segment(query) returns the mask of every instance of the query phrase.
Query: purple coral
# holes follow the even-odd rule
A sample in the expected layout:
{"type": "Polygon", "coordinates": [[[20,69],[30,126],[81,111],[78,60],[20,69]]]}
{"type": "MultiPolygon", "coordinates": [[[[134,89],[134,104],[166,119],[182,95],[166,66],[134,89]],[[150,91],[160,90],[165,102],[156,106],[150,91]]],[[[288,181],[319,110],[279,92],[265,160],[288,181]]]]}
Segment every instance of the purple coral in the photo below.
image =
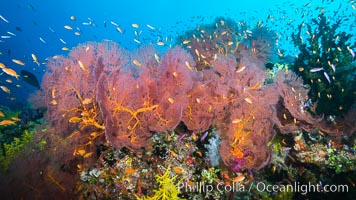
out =
{"type": "Polygon", "coordinates": [[[233,162],[233,163],[230,168],[232,170],[230,171],[236,172],[240,172],[243,168],[243,167],[246,162],[246,158],[244,157],[240,158],[235,158],[233,162]]]}

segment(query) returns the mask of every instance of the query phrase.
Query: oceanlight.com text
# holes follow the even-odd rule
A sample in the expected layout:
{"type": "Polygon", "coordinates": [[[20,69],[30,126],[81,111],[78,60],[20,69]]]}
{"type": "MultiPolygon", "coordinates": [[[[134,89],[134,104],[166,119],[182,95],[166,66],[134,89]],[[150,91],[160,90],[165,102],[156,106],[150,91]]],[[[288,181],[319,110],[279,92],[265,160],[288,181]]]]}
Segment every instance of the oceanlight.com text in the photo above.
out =
{"type": "Polygon", "coordinates": [[[267,184],[263,182],[257,182],[255,188],[260,192],[287,192],[285,191],[300,193],[304,195],[310,192],[322,192],[326,193],[331,192],[348,192],[348,185],[344,184],[345,185],[336,185],[330,184],[332,185],[325,184],[327,185],[317,184],[311,184],[310,182],[307,184],[301,184],[298,182],[294,182],[294,184],[289,184],[285,185],[281,184],[267,184]]]}
{"type": "Polygon", "coordinates": [[[186,192],[209,193],[215,190],[222,192],[251,192],[252,190],[256,190],[259,192],[279,193],[280,192],[291,192],[300,193],[304,195],[311,192],[321,192],[325,193],[334,192],[348,192],[349,189],[347,184],[342,185],[324,184],[326,185],[318,184],[313,184],[309,182],[308,184],[300,184],[299,182],[295,182],[291,184],[268,184],[264,182],[252,182],[248,185],[241,184],[240,182],[233,182],[230,184],[225,184],[224,182],[220,182],[214,185],[210,184],[205,184],[201,182],[196,182],[193,184],[187,184],[186,182],[182,182],[178,184],[178,190],[182,192],[186,192]]]}

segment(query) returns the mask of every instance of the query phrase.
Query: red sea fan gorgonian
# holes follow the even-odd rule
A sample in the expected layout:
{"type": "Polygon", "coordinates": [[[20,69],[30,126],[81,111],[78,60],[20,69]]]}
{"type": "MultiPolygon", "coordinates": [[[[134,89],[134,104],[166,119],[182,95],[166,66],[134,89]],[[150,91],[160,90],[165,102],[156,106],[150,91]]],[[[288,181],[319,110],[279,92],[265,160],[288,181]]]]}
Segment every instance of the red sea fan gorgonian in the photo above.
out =
{"type": "Polygon", "coordinates": [[[107,75],[102,75],[98,82],[98,88],[97,97],[103,116],[105,119],[105,134],[107,139],[115,146],[120,147],[125,146],[134,148],[143,146],[147,143],[147,139],[151,136],[146,118],[147,114],[152,115],[158,105],[150,105],[148,101],[145,105],[145,95],[150,91],[144,91],[141,82],[135,79],[132,74],[123,72],[123,69],[119,69],[107,75]]]}
{"type": "Polygon", "coordinates": [[[205,67],[199,71],[196,67],[196,62],[190,54],[180,47],[169,49],[160,57],[153,46],[143,46],[132,54],[118,47],[115,43],[105,42],[103,43],[87,43],[72,50],[69,57],[56,57],[51,59],[48,64],[49,70],[44,77],[42,85],[48,109],[48,116],[51,123],[60,133],[68,133],[79,128],[85,132],[97,130],[105,134],[107,140],[116,147],[120,148],[124,146],[134,149],[148,146],[153,132],[162,132],[175,129],[179,123],[184,123],[190,131],[204,131],[214,126],[221,139],[220,153],[224,164],[234,170],[251,169],[260,169],[268,163],[270,158],[270,150],[267,144],[273,137],[276,130],[285,133],[301,128],[311,132],[311,127],[318,127],[325,132],[332,131],[329,126],[327,130],[320,125],[319,121],[301,109],[306,101],[307,90],[300,85],[300,81],[293,74],[277,75],[272,83],[266,84],[267,75],[263,67],[264,61],[255,56],[247,54],[239,54],[240,59],[233,55],[216,53],[205,67]]]}
{"type": "Polygon", "coordinates": [[[157,112],[161,120],[157,120],[158,123],[154,123],[151,125],[151,129],[157,131],[172,130],[179,124],[182,119],[183,111],[186,107],[188,103],[188,99],[187,94],[193,87],[197,79],[196,74],[195,63],[191,55],[181,48],[180,47],[176,47],[169,50],[163,55],[157,70],[156,89],[157,102],[159,106],[157,112]]]}
{"type": "Polygon", "coordinates": [[[135,72],[119,69],[110,74],[102,74],[98,82],[99,89],[97,95],[98,102],[105,118],[106,131],[106,137],[117,147],[125,146],[135,148],[143,147],[150,144],[148,140],[154,131],[159,131],[174,130],[181,121],[183,110],[186,106],[188,102],[187,94],[192,88],[196,80],[195,68],[195,64],[192,58],[187,52],[180,48],[176,47],[167,51],[160,59],[155,58],[155,52],[150,53],[148,48],[143,48],[141,53],[137,52],[135,58],[139,58],[135,62],[137,66],[131,66],[131,68],[140,67],[135,72]]]}

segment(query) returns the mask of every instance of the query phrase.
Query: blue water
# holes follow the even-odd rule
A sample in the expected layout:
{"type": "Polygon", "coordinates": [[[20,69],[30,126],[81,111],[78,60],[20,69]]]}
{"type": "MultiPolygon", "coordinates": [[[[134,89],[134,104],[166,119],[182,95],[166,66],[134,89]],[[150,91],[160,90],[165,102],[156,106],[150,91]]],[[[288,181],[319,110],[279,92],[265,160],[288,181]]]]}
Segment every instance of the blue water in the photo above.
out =
{"type": "MultiPolygon", "coordinates": [[[[220,1],[210,0],[200,1],[181,0],[167,1],[163,0],[149,1],[145,0],[127,1],[101,1],[87,0],[59,1],[33,0],[27,1],[19,0],[1,2],[0,13],[9,23],[0,19],[0,36],[8,36],[12,38],[0,38],[0,62],[18,72],[23,69],[33,72],[40,81],[45,69],[45,65],[38,66],[32,62],[31,53],[36,54],[41,64],[48,57],[60,54],[67,54],[68,50],[63,52],[62,47],[70,48],[87,41],[93,41],[112,40],[119,43],[125,48],[132,50],[145,43],[156,43],[158,39],[165,39],[172,40],[171,45],[174,45],[174,39],[186,31],[202,24],[212,22],[215,17],[222,16],[231,18],[237,21],[246,21],[247,26],[252,28],[259,21],[279,34],[278,46],[292,56],[297,53],[289,37],[296,29],[297,25],[303,22],[307,23],[312,17],[316,17],[321,11],[333,19],[340,17],[349,18],[342,26],[345,32],[354,32],[356,24],[354,2],[350,0],[320,1],[303,0],[297,1],[288,1],[284,0],[270,1],[263,0],[247,1],[230,0],[220,1]],[[26,63],[25,67],[12,63],[11,59],[19,59],[26,63]],[[111,22],[115,22],[123,30],[124,34],[119,33],[111,22]],[[137,30],[131,26],[134,22],[140,26],[137,30]],[[69,24],[74,30],[68,30],[63,27],[69,24]],[[154,26],[155,30],[148,29],[147,24],[154,26]],[[138,38],[142,43],[138,44],[132,40],[138,38]],[[134,30],[141,34],[135,38],[134,30]],[[74,35],[75,30],[80,32],[80,36],[74,35]],[[75,16],[76,20],[71,20],[69,16],[75,16]],[[17,35],[10,35],[7,31],[17,35]],[[46,43],[40,41],[41,37],[46,43]],[[66,41],[64,45],[60,40],[66,41]],[[92,23],[86,26],[85,23],[92,23]]],[[[26,105],[28,94],[37,89],[20,80],[4,75],[0,75],[0,84],[11,89],[11,95],[0,91],[0,105],[26,105]],[[7,83],[5,79],[11,79],[14,83],[7,83]],[[21,85],[19,89],[15,84],[21,85]]]]}

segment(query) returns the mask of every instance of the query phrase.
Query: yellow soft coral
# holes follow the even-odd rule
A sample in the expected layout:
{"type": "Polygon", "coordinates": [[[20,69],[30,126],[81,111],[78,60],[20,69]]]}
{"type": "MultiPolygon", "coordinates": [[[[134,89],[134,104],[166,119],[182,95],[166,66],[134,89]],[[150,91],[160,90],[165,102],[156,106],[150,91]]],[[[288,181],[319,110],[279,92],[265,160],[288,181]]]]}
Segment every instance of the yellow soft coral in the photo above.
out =
{"type": "Polygon", "coordinates": [[[154,190],[154,196],[150,197],[145,197],[141,198],[137,197],[137,199],[142,200],[174,200],[183,199],[178,197],[179,193],[180,193],[178,189],[178,183],[176,183],[176,181],[177,175],[172,177],[170,176],[171,172],[170,167],[168,167],[163,175],[156,175],[156,182],[158,182],[159,186],[158,190],[154,190]]]}

